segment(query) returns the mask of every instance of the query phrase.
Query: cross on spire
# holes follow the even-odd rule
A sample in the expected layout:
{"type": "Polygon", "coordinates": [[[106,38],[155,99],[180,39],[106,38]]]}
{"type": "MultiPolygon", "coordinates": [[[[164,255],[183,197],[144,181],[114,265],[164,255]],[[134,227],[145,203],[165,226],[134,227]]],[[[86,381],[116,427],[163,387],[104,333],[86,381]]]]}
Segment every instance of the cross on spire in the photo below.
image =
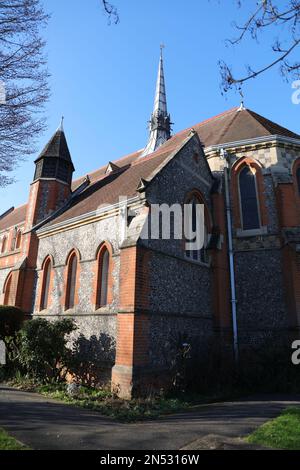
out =
{"type": "Polygon", "coordinates": [[[62,116],[61,119],[60,130],[63,131],[64,131],[64,116],[62,116]]]}

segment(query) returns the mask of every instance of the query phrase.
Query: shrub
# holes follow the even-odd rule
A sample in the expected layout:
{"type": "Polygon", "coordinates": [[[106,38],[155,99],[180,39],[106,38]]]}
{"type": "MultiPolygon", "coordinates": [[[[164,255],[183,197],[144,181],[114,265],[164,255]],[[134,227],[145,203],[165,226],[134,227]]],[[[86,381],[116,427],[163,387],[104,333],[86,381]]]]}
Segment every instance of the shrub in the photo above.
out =
{"type": "Polygon", "coordinates": [[[0,380],[4,380],[4,379],[9,377],[15,373],[17,365],[17,335],[22,326],[25,319],[25,314],[19,309],[15,307],[11,306],[0,306],[0,340],[4,342],[6,349],[6,358],[7,362],[5,366],[1,366],[0,371],[0,380]]]}
{"type": "Polygon", "coordinates": [[[8,348],[11,338],[15,338],[18,332],[21,328],[23,324],[25,317],[24,313],[19,309],[15,307],[11,306],[0,306],[0,340],[4,341],[8,348]]]}
{"type": "Polygon", "coordinates": [[[67,347],[68,340],[67,336],[77,328],[72,319],[65,319],[51,322],[44,319],[34,319],[26,323],[19,334],[18,343],[19,355],[18,359],[21,367],[23,367],[27,376],[43,382],[59,381],[63,379],[68,370],[68,366],[71,359],[72,354],[71,350],[67,347]]]}

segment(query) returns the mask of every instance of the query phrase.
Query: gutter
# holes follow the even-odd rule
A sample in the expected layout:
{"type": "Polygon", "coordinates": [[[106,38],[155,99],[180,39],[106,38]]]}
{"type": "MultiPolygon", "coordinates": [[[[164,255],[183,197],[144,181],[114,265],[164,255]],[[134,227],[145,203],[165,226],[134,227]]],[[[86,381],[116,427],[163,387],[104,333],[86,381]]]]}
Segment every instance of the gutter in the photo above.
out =
{"type": "Polygon", "coordinates": [[[232,225],[231,203],[230,198],[230,189],[229,185],[230,177],[230,157],[228,153],[222,147],[220,150],[220,156],[225,162],[224,170],[225,188],[226,217],[227,219],[228,245],[229,262],[230,272],[231,303],[232,322],[233,334],[233,343],[234,357],[236,365],[238,365],[239,359],[238,335],[237,316],[237,309],[236,286],[234,264],[234,252],[233,248],[232,225]]]}
{"type": "Polygon", "coordinates": [[[211,152],[218,151],[222,153],[221,151],[229,148],[240,147],[258,144],[263,143],[272,142],[272,141],[285,143],[300,146],[300,140],[295,138],[287,137],[275,134],[276,135],[271,135],[237,141],[230,142],[211,146],[205,148],[205,153],[209,153],[211,152]]]}
{"type": "MultiPolygon", "coordinates": [[[[49,233],[58,229],[66,228],[66,229],[74,224],[82,222],[91,219],[102,215],[108,212],[118,209],[124,205],[124,200],[116,203],[101,207],[98,209],[72,218],[43,228],[38,229],[37,235],[49,233]]],[[[134,197],[126,199],[126,204],[133,204],[142,200],[139,196],[134,196],[134,197]]]]}

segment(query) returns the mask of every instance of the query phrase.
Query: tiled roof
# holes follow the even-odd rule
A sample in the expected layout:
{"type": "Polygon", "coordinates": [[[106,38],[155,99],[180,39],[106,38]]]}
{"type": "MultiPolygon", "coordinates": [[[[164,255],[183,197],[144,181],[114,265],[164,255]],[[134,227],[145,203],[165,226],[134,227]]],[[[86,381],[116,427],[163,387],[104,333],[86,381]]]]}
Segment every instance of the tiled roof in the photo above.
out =
{"type": "MultiPolygon", "coordinates": [[[[136,189],[141,178],[146,179],[175,149],[179,147],[189,134],[191,128],[195,129],[205,147],[261,137],[274,135],[278,135],[293,138],[300,139],[299,135],[271,121],[248,109],[233,108],[225,112],[186,129],[176,134],[155,152],[149,156],[140,158],[142,150],[133,153],[113,162],[122,169],[106,174],[107,164],[93,172],[88,174],[91,184],[78,196],[74,198],[70,207],[63,213],[54,219],[49,225],[61,222],[95,210],[102,204],[112,204],[117,203],[120,195],[130,197],[136,195],[136,189]]],[[[16,209],[0,221],[0,230],[15,224],[14,220],[22,221],[25,217],[26,205],[22,210],[16,209]]],[[[72,189],[77,189],[86,177],[81,177],[73,182],[72,189]]],[[[43,152],[50,154],[57,150],[56,145],[45,148],[43,152]]]]}
{"type": "Polygon", "coordinates": [[[153,172],[166,158],[170,152],[158,152],[135,162],[126,165],[119,171],[112,172],[106,175],[98,175],[98,180],[93,183],[82,193],[74,199],[70,207],[63,213],[50,222],[48,226],[53,225],[89,212],[97,210],[100,206],[104,206],[114,204],[118,202],[120,196],[134,197],[137,193],[136,189],[142,177],[145,178],[153,172]]]}
{"type": "Polygon", "coordinates": [[[21,206],[16,208],[12,211],[6,216],[1,219],[0,220],[0,231],[10,227],[13,226],[17,225],[25,221],[26,212],[27,206],[27,204],[21,206]]]}

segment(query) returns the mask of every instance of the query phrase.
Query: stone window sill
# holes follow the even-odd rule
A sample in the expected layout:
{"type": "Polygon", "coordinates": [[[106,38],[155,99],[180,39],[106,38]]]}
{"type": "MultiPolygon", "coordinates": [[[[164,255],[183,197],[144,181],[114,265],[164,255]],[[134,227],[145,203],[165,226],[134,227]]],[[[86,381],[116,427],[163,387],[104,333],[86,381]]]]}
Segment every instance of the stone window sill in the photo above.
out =
{"type": "Polygon", "coordinates": [[[95,313],[100,314],[104,314],[111,313],[110,309],[109,311],[110,304],[107,304],[107,305],[99,307],[96,307],[95,309],[95,313]]]}
{"type": "Polygon", "coordinates": [[[2,253],[0,254],[0,258],[3,258],[8,256],[12,256],[18,254],[22,253],[21,252],[21,249],[17,249],[19,250],[10,251],[6,251],[8,252],[2,253]]]}
{"type": "Polygon", "coordinates": [[[262,226],[261,228],[257,229],[247,230],[237,229],[236,234],[237,238],[250,237],[254,236],[267,235],[268,231],[266,226],[262,226]]]}

